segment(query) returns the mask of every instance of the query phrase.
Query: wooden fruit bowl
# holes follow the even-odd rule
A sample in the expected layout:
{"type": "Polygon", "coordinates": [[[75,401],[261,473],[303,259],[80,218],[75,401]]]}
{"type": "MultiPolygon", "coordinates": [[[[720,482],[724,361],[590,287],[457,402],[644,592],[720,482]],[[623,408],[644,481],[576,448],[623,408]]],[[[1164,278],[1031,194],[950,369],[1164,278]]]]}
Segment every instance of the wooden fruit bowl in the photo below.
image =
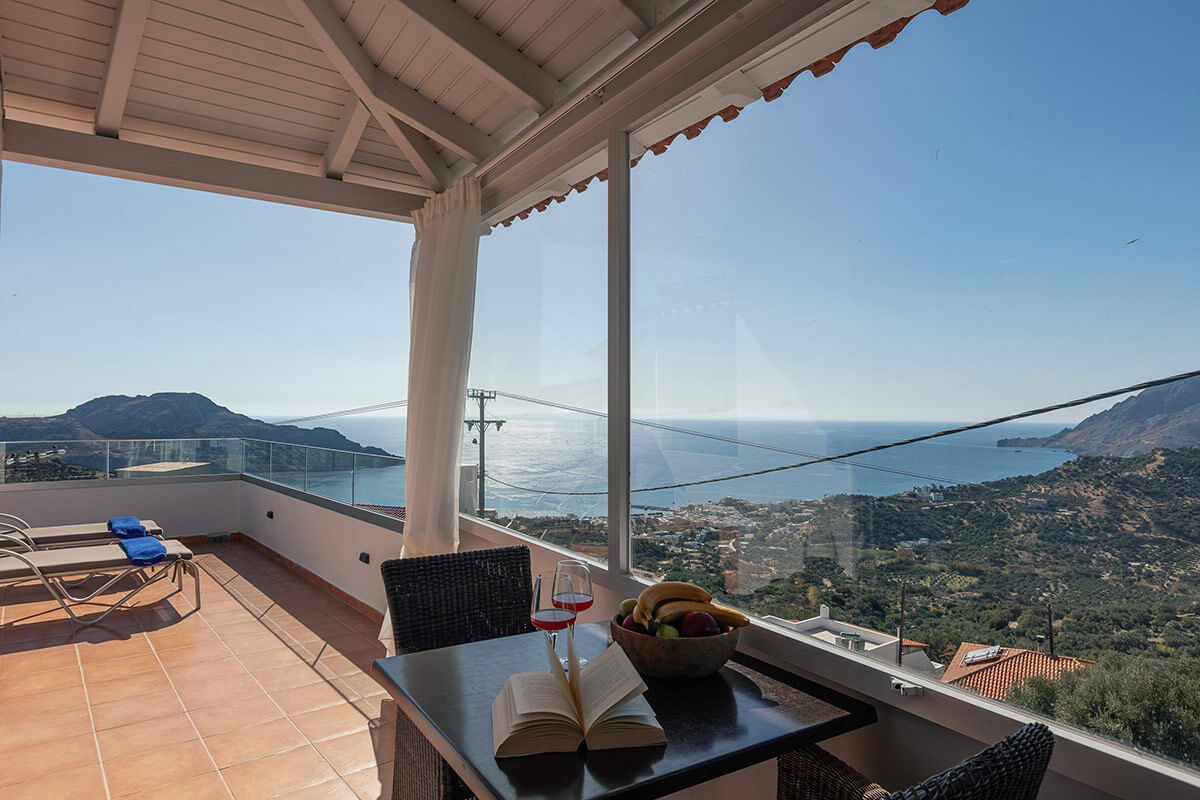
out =
{"type": "Polygon", "coordinates": [[[649,677],[672,679],[695,679],[713,674],[727,662],[734,652],[738,641],[739,628],[733,628],[727,632],[714,636],[690,638],[662,638],[629,630],[621,626],[619,620],[615,617],[610,622],[613,641],[620,645],[638,672],[649,677]]]}

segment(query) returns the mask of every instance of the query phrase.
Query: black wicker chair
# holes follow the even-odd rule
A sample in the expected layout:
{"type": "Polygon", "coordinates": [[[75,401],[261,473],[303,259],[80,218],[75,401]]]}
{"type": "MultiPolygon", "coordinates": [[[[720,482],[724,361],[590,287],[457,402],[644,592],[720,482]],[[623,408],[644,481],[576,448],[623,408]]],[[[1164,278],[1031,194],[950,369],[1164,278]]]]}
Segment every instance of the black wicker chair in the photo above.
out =
{"type": "MultiPolygon", "coordinates": [[[[381,567],[398,653],[408,653],[533,631],[530,621],[532,582],[529,549],[524,546],[511,547],[384,561],[381,567]]],[[[462,800],[473,795],[404,713],[396,714],[395,757],[393,768],[393,797],[399,800],[462,800]]]]}
{"type": "Polygon", "coordinates": [[[1052,733],[1042,723],[1030,723],[1008,737],[955,766],[917,785],[900,792],[890,793],[835,757],[816,746],[796,750],[779,758],[778,800],[1035,800],[1052,752],[1054,741],[1052,733]]]}

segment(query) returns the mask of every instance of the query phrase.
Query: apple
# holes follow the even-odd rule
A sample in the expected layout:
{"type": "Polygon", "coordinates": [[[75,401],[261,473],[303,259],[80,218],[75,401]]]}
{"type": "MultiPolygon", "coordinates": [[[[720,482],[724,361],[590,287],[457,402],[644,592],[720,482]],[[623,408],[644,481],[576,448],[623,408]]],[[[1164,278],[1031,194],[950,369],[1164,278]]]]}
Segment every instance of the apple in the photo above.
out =
{"type": "Polygon", "coordinates": [[[673,626],[665,623],[660,623],[657,627],[656,636],[662,638],[679,638],[680,634],[679,630],[673,626]]]}
{"type": "Polygon", "coordinates": [[[680,623],[679,630],[683,637],[699,637],[719,635],[720,629],[714,617],[706,612],[698,611],[688,612],[680,623]]]}
{"type": "Polygon", "coordinates": [[[623,628],[643,634],[647,634],[648,632],[646,628],[635,620],[631,613],[624,618],[621,624],[623,628]]]}

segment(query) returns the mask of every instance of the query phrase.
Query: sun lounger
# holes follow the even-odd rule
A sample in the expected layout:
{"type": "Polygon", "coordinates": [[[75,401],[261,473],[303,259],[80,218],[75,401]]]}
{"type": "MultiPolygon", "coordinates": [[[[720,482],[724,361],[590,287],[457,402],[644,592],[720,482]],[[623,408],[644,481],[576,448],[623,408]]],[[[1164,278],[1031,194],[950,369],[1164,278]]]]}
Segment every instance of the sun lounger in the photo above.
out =
{"type": "MultiPolygon", "coordinates": [[[[74,547],[82,545],[110,543],[115,541],[114,534],[108,530],[106,522],[34,527],[14,515],[0,513],[0,550],[16,549],[21,551],[50,549],[60,547],[74,547]]],[[[163,530],[152,520],[144,519],[140,522],[146,530],[146,535],[162,538],[163,530]]]]}
{"type": "Polygon", "coordinates": [[[28,552],[9,551],[0,555],[0,585],[36,579],[40,580],[73,620],[80,625],[96,624],[145,588],[173,574],[179,581],[182,590],[182,573],[192,574],[195,585],[195,607],[200,608],[199,566],[192,560],[192,552],[178,540],[163,540],[165,559],[151,566],[134,566],[120,545],[116,543],[28,552]],[[74,588],[66,585],[63,580],[73,576],[92,575],[100,572],[117,573],[84,597],[71,594],[74,588]],[[146,579],[112,603],[94,600],[123,578],[134,573],[141,573],[146,579]],[[74,613],[73,604],[96,602],[110,606],[96,618],[86,620],[74,613]]]}

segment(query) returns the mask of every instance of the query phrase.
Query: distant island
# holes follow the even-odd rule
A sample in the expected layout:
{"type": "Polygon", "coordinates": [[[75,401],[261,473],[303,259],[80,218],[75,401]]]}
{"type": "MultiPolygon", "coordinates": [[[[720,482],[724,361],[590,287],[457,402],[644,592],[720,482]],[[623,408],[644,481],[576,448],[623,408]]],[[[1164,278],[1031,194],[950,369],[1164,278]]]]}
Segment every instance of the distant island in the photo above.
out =
{"type": "Polygon", "coordinates": [[[148,395],[129,396],[115,395],[93,399],[56,416],[11,418],[0,416],[0,441],[19,442],[88,440],[249,438],[383,456],[393,455],[382,449],[353,442],[334,429],[320,427],[308,429],[290,425],[275,425],[235,413],[198,393],[161,392],[148,395]]]}
{"type": "Polygon", "coordinates": [[[1084,420],[1073,428],[1066,428],[1048,437],[1000,439],[996,444],[1001,447],[1037,447],[1060,448],[1081,455],[1132,457],[1145,454],[1160,448],[1173,449],[1200,444],[1200,378],[1193,378],[1148,389],[1084,420]]]}

